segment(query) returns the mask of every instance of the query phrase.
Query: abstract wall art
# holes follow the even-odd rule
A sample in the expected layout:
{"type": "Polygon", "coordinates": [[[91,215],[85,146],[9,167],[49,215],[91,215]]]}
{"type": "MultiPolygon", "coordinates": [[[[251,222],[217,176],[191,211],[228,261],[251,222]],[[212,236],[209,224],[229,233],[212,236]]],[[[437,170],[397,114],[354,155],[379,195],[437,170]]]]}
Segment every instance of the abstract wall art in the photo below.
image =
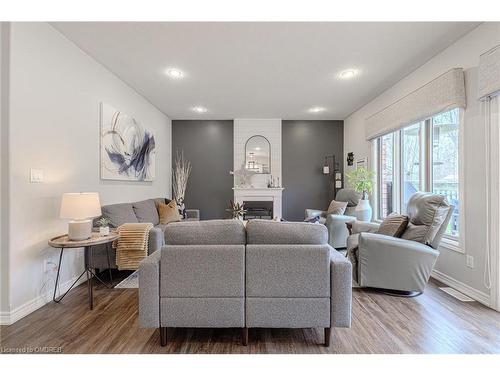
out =
{"type": "Polygon", "coordinates": [[[155,177],[155,141],[154,134],[149,130],[143,127],[139,121],[107,104],[101,102],[101,165],[100,169],[101,173],[101,179],[110,180],[149,181],[153,181],[155,177]]]}

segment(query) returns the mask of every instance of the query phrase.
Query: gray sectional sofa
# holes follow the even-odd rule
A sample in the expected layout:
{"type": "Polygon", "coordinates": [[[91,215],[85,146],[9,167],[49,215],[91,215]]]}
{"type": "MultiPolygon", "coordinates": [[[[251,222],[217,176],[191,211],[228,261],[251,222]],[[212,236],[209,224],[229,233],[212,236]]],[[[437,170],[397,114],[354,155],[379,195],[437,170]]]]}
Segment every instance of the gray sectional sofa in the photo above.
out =
{"type": "Polygon", "coordinates": [[[141,328],[160,328],[161,344],[167,345],[167,327],[241,327],[245,346],[248,339],[248,327],[300,328],[320,327],[325,329],[325,345],[329,345],[331,327],[349,327],[351,320],[351,293],[352,267],[350,262],[328,244],[328,234],[325,226],[307,223],[282,223],[265,220],[250,220],[246,228],[239,220],[212,220],[208,221],[171,223],[165,229],[165,244],[159,252],[155,252],[141,262],[139,273],[139,315],[141,328]]]}
{"type": "MultiPolygon", "coordinates": [[[[148,252],[150,254],[160,249],[164,243],[164,233],[166,225],[160,224],[159,216],[156,207],[156,202],[167,203],[171,201],[166,198],[156,198],[136,202],[107,205],[101,207],[102,216],[110,220],[110,228],[116,228],[125,223],[151,223],[155,226],[150,230],[149,235],[148,252]]],[[[106,250],[106,245],[100,245],[92,247],[92,267],[98,269],[108,269],[108,260],[106,250]]],[[[191,221],[195,221],[199,220],[199,210],[194,209],[186,210],[187,218],[184,220],[191,221]]],[[[111,268],[117,268],[116,263],[116,255],[114,251],[109,251],[110,264],[111,268]]],[[[100,217],[94,220],[94,227],[97,227],[97,221],[100,217]]]]}

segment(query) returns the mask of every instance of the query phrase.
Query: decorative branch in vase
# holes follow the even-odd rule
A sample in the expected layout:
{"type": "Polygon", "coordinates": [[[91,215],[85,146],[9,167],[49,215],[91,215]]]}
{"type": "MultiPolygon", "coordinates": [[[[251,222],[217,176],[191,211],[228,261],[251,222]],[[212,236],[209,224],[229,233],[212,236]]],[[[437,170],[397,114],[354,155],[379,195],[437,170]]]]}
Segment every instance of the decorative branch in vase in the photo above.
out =
{"type": "Polygon", "coordinates": [[[360,167],[346,173],[349,185],[353,188],[359,193],[361,193],[361,198],[355,210],[357,219],[361,221],[371,221],[372,215],[372,209],[369,200],[369,194],[371,194],[373,189],[374,172],[361,167],[360,167]]]}
{"type": "Polygon", "coordinates": [[[188,179],[191,171],[191,163],[185,159],[183,151],[177,153],[172,175],[173,185],[173,196],[176,201],[179,211],[184,218],[186,217],[185,210],[185,194],[187,186],[188,179]]]}

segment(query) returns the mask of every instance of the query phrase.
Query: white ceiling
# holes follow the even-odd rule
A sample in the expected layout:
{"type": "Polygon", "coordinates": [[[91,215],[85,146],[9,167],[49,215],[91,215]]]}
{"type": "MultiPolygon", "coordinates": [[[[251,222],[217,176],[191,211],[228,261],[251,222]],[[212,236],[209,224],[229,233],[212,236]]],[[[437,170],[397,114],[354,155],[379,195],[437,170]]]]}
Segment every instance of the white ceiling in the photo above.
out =
{"type": "Polygon", "coordinates": [[[394,23],[209,23],[64,22],[52,24],[81,48],[135,89],[172,119],[222,119],[245,118],[319,119],[343,119],[381,93],[478,25],[473,23],[444,22],[394,23]],[[337,73],[348,68],[360,69],[360,74],[352,80],[338,80],[337,73]],[[177,67],[186,73],[185,79],[173,80],[164,74],[168,67],[177,67]],[[312,106],[326,107],[326,111],[314,114],[306,112],[312,106]],[[208,112],[202,114],[194,113],[191,108],[198,105],[208,108],[208,112]]]}

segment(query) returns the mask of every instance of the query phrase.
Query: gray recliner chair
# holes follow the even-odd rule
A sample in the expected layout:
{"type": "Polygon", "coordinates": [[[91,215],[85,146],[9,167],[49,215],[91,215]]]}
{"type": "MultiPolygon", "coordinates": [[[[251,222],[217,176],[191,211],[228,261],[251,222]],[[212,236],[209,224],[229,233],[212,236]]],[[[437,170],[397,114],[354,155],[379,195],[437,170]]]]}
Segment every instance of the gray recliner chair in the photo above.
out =
{"type": "Polygon", "coordinates": [[[314,209],[305,209],[305,219],[320,216],[320,222],[326,226],[328,230],[328,241],[329,245],[336,249],[345,249],[349,233],[345,223],[356,221],[355,210],[360,198],[360,194],[353,189],[345,188],[347,189],[340,189],[337,193],[335,199],[337,201],[349,203],[348,204],[344,215],[327,214],[326,211],[314,209]]]}
{"type": "Polygon", "coordinates": [[[352,226],[352,234],[347,241],[348,254],[353,264],[353,277],[359,286],[381,289],[388,293],[406,296],[415,296],[421,294],[424,290],[439,254],[438,248],[447,227],[453,211],[453,206],[449,205],[444,196],[427,193],[417,192],[409,200],[407,210],[410,222],[400,238],[377,234],[379,223],[354,222],[352,226]]]}

